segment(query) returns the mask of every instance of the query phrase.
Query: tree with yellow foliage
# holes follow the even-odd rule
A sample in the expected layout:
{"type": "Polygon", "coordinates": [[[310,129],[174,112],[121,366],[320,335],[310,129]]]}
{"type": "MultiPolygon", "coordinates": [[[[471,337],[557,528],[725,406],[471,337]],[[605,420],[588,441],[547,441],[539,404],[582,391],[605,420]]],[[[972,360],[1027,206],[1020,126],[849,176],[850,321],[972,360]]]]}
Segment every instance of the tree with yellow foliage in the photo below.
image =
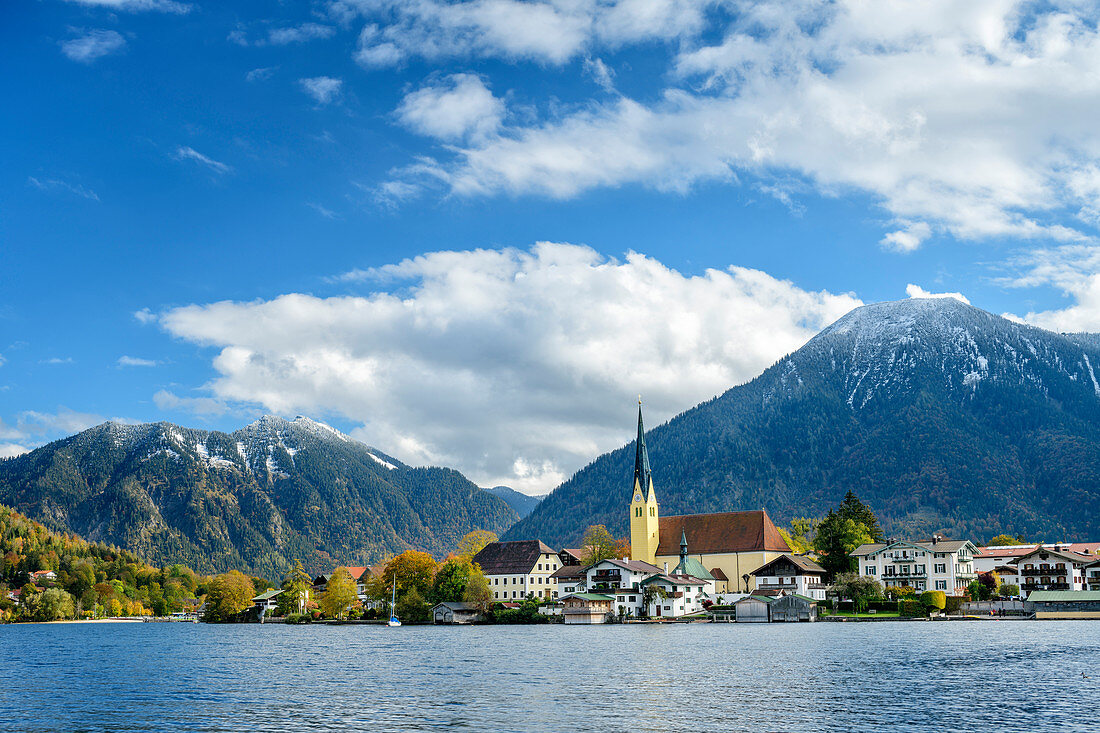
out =
{"type": "Polygon", "coordinates": [[[460,558],[470,559],[488,544],[498,541],[497,535],[490,531],[479,529],[467,533],[459,542],[457,546],[457,553],[460,558]]]}
{"type": "Polygon", "coordinates": [[[330,576],[326,585],[326,589],[319,601],[320,608],[325,615],[331,618],[343,618],[351,605],[357,602],[357,590],[355,581],[350,572],[345,567],[337,567],[330,576]]]}

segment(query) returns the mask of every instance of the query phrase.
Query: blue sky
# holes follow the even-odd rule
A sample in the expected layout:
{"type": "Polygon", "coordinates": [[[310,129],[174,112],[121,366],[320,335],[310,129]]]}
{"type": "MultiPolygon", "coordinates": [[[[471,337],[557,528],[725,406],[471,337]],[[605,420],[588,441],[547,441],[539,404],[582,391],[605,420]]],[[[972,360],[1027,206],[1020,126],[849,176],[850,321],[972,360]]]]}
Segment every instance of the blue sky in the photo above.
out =
{"type": "Polygon", "coordinates": [[[1100,196],[1100,44],[1095,7],[1077,2],[873,3],[762,3],[631,0],[188,3],[163,0],[36,0],[4,8],[0,180],[0,453],[9,456],[111,417],[231,430],[266,412],[320,418],[408,462],[452,465],[483,484],[506,483],[531,492],[548,490],[591,458],[630,439],[633,396],[642,393],[653,425],[754,375],[856,304],[926,293],[959,292],[977,306],[1059,330],[1100,329],[1100,257],[1095,248],[1100,196]]]}

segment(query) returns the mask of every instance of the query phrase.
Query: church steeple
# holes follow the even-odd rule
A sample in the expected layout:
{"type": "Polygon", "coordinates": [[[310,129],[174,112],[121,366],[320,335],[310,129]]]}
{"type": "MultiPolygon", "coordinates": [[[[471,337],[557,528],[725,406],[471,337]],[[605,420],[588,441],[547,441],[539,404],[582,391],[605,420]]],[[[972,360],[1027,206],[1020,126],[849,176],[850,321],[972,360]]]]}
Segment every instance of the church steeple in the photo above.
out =
{"type": "Polygon", "coordinates": [[[680,566],[684,565],[688,554],[688,545],[686,537],[686,531],[682,529],[680,544],[680,566]]]}
{"type": "Polygon", "coordinates": [[[646,444],[641,407],[641,401],[639,398],[638,427],[634,474],[631,494],[632,498],[630,505],[631,518],[630,522],[631,534],[631,558],[654,564],[656,551],[659,544],[659,509],[655,494],[646,444]]]}
{"type": "Polygon", "coordinates": [[[645,439],[641,403],[639,398],[638,425],[636,443],[636,455],[634,473],[634,487],[639,488],[645,493],[647,501],[652,498],[653,490],[653,485],[649,460],[645,439]]]}

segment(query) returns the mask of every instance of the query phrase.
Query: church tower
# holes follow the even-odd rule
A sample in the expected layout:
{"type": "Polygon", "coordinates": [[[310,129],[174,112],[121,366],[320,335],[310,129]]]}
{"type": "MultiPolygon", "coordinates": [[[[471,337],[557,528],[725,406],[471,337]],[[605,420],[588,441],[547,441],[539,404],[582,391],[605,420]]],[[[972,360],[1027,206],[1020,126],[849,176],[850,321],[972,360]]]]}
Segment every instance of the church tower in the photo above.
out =
{"type": "Polygon", "coordinates": [[[658,526],[659,518],[658,506],[652,479],[643,426],[641,404],[639,399],[638,430],[636,442],[636,454],[630,510],[631,559],[651,563],[655,563],[655,555],[659,542],[658,526]]]}

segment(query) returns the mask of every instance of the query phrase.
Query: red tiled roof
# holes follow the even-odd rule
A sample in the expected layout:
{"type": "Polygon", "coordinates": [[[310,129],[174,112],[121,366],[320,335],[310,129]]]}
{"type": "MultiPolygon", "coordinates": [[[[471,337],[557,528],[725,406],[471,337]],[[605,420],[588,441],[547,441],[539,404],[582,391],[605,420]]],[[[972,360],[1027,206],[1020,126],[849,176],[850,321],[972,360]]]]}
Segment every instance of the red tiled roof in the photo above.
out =
{"type": "Polygon", "coordinates": [[[657,556],[679,556],[681,532],[686,535],[689,553],[693,555],[756,551],[791,552],[790,548],[764,510],[661,517],[659,518],[659,545],[656,552],[657,556]]]}
{"type": "Polygon", "coordinates": [[[346,568],[354,579],[358,581],[363,575],[367,571],[367,567],[351,566],[346,567],[346,568]]]}
{"type": "Polygon", "coordinates": [[[717,567],[709,570],[712,576],[715,580],[728,581],[728,578],[722,569],[717,567]]]}

